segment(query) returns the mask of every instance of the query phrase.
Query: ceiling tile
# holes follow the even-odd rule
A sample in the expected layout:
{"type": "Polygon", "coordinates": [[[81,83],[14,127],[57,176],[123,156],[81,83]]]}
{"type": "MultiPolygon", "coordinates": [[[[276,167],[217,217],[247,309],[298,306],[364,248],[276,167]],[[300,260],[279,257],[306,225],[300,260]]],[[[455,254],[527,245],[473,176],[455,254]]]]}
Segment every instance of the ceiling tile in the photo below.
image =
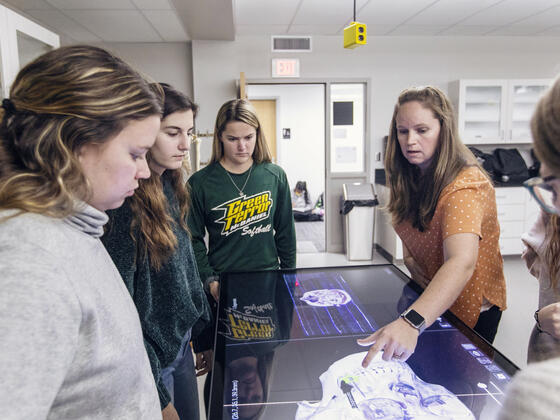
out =
{"type": "Polygon", "coordinates": [[[487,33],[486,35],[493,36],[531,36],[541,32],[545,29],[541,26],[535,25],[513,25],[507,26],[499,27],[487,33]]]}
{"type": "Polygon", "coordinates": [[[267,25],[271,24],[275,25],[282,24],[286,25],[291,23],[293,19],[301,0],[260,0],[256,1],[252,0],[236,0],[234,13],[236,25],[267,25]]]}
{"type": "Polygon", "coordinates": [[[143,10],[142,13],[148,20],[163,39],[165,42],[177,42],[186,41],[190,39],[184,29],[176,13],[170,10],[143,10]]]}
{"type": "MultiPolygon", "coordinates": [[[[304,0],[301,5],[292,24],[319,25],[332,24],[341,26],[349,22],[353,19],[353,1],[327,0],[304,0]]],[[[367,2],[367,0],[357,0],[356,5],[358,12],[367,2]]],[[[357,12],[357,20],[361,22],[364,21],[360,17],[360,13],[357,12]]]]}
{"type": "Polygon", "coordinates": [[[64,34],[78,43],[84,43],[97,42],[101,41],[101,38],[97,36],[75,21],[56,10],[29,10],[27,13],[38,21],[50,27],[59,34],[64,34]]]}
{"type": "Polygon", "coordinates": [[[370,36],[383,36],[389,33],[395,29],[396,29],[396,25],[392,25],[372,24],[368,24],[367,27],[367,35],[370,36]]]}
{"type": "Polygon", "coordinates": [[[556,25],[558,26],[551,27],[546,29],[538,34],[536,35],[541,36],[560,36],[560,25],[556,25]]]}
{"type": "Polygon", "coordinates": [[[366,6],[358,12],[357,20],[368,25],[374,24],[387,25],[396,25],[401,23],[412,17],[431,4],[435,2],[434,0],[376,0],[368,2],[366,6]]]}
{"type": "Polygon", "coordinates": [[[481,36],[495,29],[495,26],[486,26],[464,25],[456,25],[449,27],[438,33],[438,35],[447,36],[481,36]]]}
{"type": "Polygon", "coordinates": [[[174,10],[172,6],[168,0],[131,0],[137,8],[144,10],[174,10]]]}
{"type": "Polygon", "coordinates": [[[14,7],[20,10],[25,11],[32,9],[39,10],[52,10],[55,8],[44,0],[6,0],[5,3],[14,7]]]}
{"type": "Polygon", "coordinates": [[[480,12],[468,18],[460,23],[470,25],[478,25],[501,26],[509,24],[536,14],[559,4],[559,0],[505,0],[480,12]]]}
{"type": "Polygon", "coordinates": [[[288,31],[289,34],[294,35],[316,35],[321,36],[336,35],[341,33],[341,25],[291,25],[288,31]]]}
{"type": "Polygon", "coordinates": [[[62,10],[98,10],[102,9],[123,10],[131,10],[136,9],[130,0],[45,0],[56,8],[62,10]]]}
{"type": "Polygon", "coordinates": [[[142,14],[136,10],[125,11],[117,10],[108,11],[96,10],[71,10],[64,12],[69,16],[95,34],[107,42],[162,42],[161,38],[142,14]]]}
{"type": "Polygon", "coordinates": [[[386,35],[395,36],[434,36],[443,30],[448,27],[445,25],[413,25],[405,24],[397,27],[386,35]]]}
{"type": "Polygon", "coordinates": [[[500,2],[504,0],[440,0],[422,11],[407,21],[407,24],[418,25],[450,25],[465,19],[465,18],[500,2]]]}
{"type": "Polygon", "coordinates": [[[543,27],[541,28],[546,28],[560,24],[560,6],[556,7],[552,8],[545,11],[529,17],[518,21],[513,24],[513,26],[522,25],[535,25],[543,27]]]}
{"type": "Polygon", "coordinates": [[[287,35],[289,25],[236,25],[236,35],[287,35]]]}

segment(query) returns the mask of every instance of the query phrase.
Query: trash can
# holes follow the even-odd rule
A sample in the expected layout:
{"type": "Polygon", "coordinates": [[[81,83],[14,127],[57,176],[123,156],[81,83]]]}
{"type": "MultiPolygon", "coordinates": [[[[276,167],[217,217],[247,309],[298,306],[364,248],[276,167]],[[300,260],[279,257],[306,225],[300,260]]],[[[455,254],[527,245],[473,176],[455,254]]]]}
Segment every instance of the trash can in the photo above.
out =
{"type": "Polygon", "coordinates": [[[374,230],[375,218],[375,207],[378,203],[373,184],[369,183],[354,183],[350,184],[343,184],[343,196],[341,213],[344,219],[343,223],[345,239],[345,247],[346,255],[348,260],[371,260],[373,255],[374,230]]]}

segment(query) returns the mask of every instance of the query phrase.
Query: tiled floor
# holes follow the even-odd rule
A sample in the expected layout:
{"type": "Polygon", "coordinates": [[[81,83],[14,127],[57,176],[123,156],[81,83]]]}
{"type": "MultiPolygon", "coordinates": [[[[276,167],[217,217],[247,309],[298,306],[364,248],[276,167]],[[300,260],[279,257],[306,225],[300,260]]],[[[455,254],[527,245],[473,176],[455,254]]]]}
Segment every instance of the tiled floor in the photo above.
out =
{"type": "MultiPolygon", "coordinates": [[[[517,256],[510,256],[504,258],[504,268],[507,286],[508,309],[504,312],[494,344],[497,349],[518,366],[523,369],[526,365],[527,347],[529,336],[534,324],[533,313],[537,306],[538,300],[538,283],[528,272],[523,261],[517,256]]],[[[359,261],[347,261],[345,254],[319,253],[297,253],[298,268],[370,264],[382,264],[388,261],[379,254],[374,252],[373,260],[369,262],[359,261]]],[[[202,396],[202,389],[204,382],[203,376],[199,381],[199,395],[202,396]]],[[[402,270],[407,271],[402,265],[397,264],[402,270]]],[[[201,401],[201,413],[205,412],[201,401]]],[[[205,418],[202,413],[201,418],[205,418]]]]}

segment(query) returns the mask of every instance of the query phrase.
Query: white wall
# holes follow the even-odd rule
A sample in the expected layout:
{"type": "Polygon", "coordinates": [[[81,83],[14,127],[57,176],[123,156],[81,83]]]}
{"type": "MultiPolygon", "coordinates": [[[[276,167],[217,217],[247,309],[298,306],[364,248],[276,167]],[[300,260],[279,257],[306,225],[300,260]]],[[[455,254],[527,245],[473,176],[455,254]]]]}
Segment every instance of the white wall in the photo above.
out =
{"type": "MultiPolygon", "coordinates": [[[[449,82],[462,78],[551,78],[560,72],[560,51],[557,37],[370,37],[367,45],[351,50],[342,49],[342,37],[313,37],[313,53],[273,54],[270,50],[270,37],[239,37],[235,42],[207,41],[193,41],[193,82],[195,99],[200,103],[202,108],[198,123],[198,128],[211,130],[217,109],[225,101],[235,97],[236,93],[235,81],[242,70],[248,79],[271,78],[271,57],[296,57],[300,59],[300,73],[302,79],[333,78],[369,78],[371,82],[371,99],[369,118],[371,125],[371,158],[381,151],[382,139],[387,132],[395,100],[402,89],[414,85],[435,84],[447,93],[449,82]]],[[[382,162],[374,162],[371,168],[382,167],[382,162]]]]}
{"type": "Polygon", "coordinates": [[[313,205],[321,192],[325,189],[325,136],[324,85],[300,84],[298,85],[247,85],[247,95],[249,99],[277,99],[277,163],[286,171],[292,191],[297,181],[302,180],[306,181],[310,195],[310,199],[313,205]],[[282,128],[291,128],[291,139],[282,139],[282,128]]]}
{"type": "Polygon", "coordinates": [[[180,91],[192,97],[193,96],[192,73],[192,65],[191,42],[176,42],[174,43],[108,43],[98,44],[98,46],[109,50],[133,66],[139,71],[155,81],[160,82],[165,82],[173,86],[180,91]]]}

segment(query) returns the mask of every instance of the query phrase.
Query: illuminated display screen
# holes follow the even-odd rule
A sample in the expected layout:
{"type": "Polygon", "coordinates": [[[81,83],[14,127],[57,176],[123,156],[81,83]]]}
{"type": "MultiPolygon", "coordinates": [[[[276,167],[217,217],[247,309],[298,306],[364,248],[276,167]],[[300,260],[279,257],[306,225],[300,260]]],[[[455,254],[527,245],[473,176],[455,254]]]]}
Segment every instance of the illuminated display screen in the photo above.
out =
{"type": "Polygon", "coordinates": [[[299,420],[333,418],[395,419],[399,418],[494,419],[500,406],[505,386],[517,369],[513,364],[448,312],[420,335],[416,351],[406,362],[374,360],[366,370],[359,365],[367,349],[358,345],[355,341],[393,320],[417,298],[419,290],[405,275],[392,265],[226,274],[222,276],[218,327],[209,414],[209,419],[295,419],[299,420]]]}

